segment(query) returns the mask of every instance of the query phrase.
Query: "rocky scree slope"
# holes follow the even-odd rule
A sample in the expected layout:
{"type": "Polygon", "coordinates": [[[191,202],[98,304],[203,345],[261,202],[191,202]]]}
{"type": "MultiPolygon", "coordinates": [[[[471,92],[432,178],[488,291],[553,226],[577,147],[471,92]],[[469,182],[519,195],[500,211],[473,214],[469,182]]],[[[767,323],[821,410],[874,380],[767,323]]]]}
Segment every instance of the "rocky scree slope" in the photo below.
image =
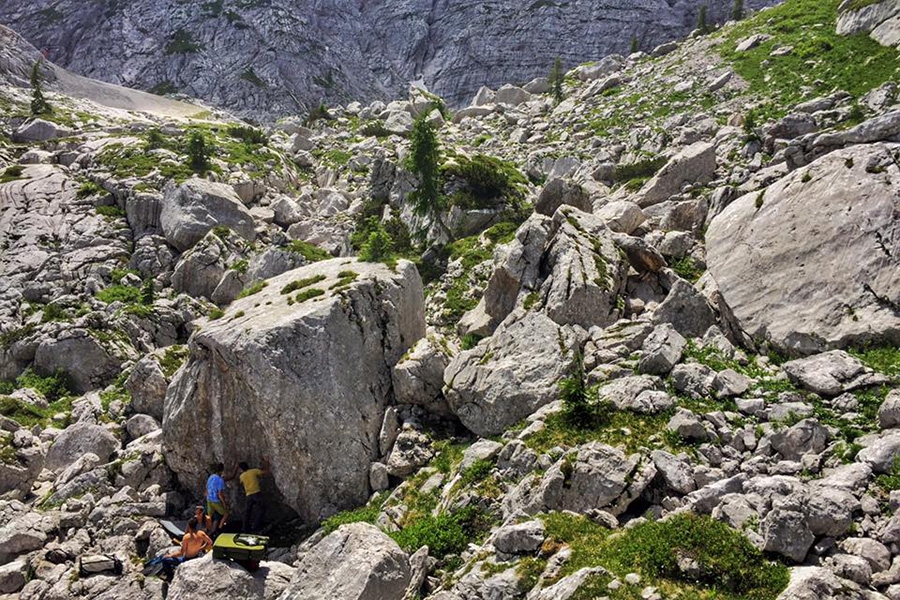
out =
{"type": "MultiPolygon", "coordinates": [[[[79,74],[125,86],[164,93],[181,92],[226,109],[259,119],[305,112],[323,101],[332,104],[355,100],[392,99],[405,95],[409,82],[422,79],[428,87],[454,105],[469,99],[480,86],[527,81],[548,71],[558,55],[569,65],[600,59],[610,53],[627,51],[634,36],[645,50],[686,35],[696,26],[699,6],[707,5],[710,22],[725,22],[732,8],[731,0],[669,2],[662,0],[581,0],[560,3],[499,0],[486,3],[456,3],[425,0],[379,3],[338,1],[243,0],[86,3],[69,0],[0,3],[0,19],[39,48],[48,50],[51,60],[79,74]]],[[[745,7],[754,9],[773,4],[773,0],[748,0],[745,7]]]]}
{"type": "Polygon", "coordinates": [[[4,119],[0,205],[0,363],[3,375],[0,470],[0,593],[20,598],[180,598],[205,597],[506,599],[611,598],[900,598],[898,313],[897,154],[898,150],[897,51],[862,34],[839,36],[836,22],[870,6],[792,0],[709,35],[569,71],[563,102],[513,86],[480,90],[469,106],[450,114],[418,90],[405,101],[338,107],[314,120],[292,118],[262,132],[208,112],[191,118],[129,113],[49,92],[50,115],[27,117],[28,90],[9,83],[2,88],[4,119]],[[155,518],[191,512],[208,460],[257,460],[271,452],[274,475],[266,484],[276,540],[257,575],[209,557],[184,564],[170,583],[139,575],[141,563],[171,544],[155,518]],[[441,143],[442,228],[416,214],[410,194],[419,183],[406,162],[415,117],[432,121],[441,143]],[[77,575],[87,556],[118,555],[125,572],[77,575]],[[208,164],[195,164],[188,151],[198,138],[211,150],[208,164]],[[258,442],[238,454],[226,439],[247,440],[258,442]],[[229,433],[221,442],[197,445],[211,431],[229,433]],[[288,526],[298,514],[310,529],[288,526]]]}

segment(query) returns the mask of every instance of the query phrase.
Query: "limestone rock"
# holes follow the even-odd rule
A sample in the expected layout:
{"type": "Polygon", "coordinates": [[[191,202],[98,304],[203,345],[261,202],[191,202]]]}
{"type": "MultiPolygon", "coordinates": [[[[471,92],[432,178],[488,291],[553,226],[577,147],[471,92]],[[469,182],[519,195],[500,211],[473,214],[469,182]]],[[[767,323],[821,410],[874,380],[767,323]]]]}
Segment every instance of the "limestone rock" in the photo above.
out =
{"type": "Polygon", "coordinates": [[[396,400],[398,404],[421,406],[433,414],[444,416],[452,414],[443,395],[443,373],[451,360],[432,338],[427,337],[420,340],[415,345],[392,370],[392,378],[396,400]]]}
{"type": "Polygon", "coordinates": [[[87,453],[92,453],[98,456],[105,463],[120,445],[117,439],[103,426],[81,422],[67,428],[57,437],[47,453],[45,464],[47,469],[58,472],[74,462],[87,453]]]}
{"type": "Polygon", "coordinates": [[[716,163],[715,145],[704,142],[697,142],[678,153],[652,178],[647,182],[638,194],[639,198],[638,203],[641,208],[651,206],[667,200],[672,196],[681,192],[682,187],[686,184],[705,184],[710,182],[715,175],[716,163]]]}
{"type": "Polygon", "coordinates": [[[409,559],[396,543],[372,525],[360,523],[343,526],[320,541],[304,556],[291,583],[278,600],[402,600],[410,579],[409,559]]]}
{"type": "Polygon", "coordinates": [[[664,324],[657,327],[645,341],[642,348],[642,354],[639,363],[639,369],[641,373],[663,376],[667,375],[680,360],[686,345],[686,340],[669,324],[664,324]]]}
{"type": "Polygon", "coordinates": [[[245,458],[242,447],[270,457],[278,500],[294,509],[305,521],[314,521],[339,510],[364,503],[369,497],[368,465],[378,458],[378,442],[383,413],[391,392],[391,367],[424,333],[423,295],[421,281],[413,265],[402,260],[394,270],[382,264],[333,258],[270,279],[263,291],[234,303],[224,318],[204,323],[190,340],[190,358],[175,376],[167,392],[163,424],[166,461],[188,489],[198,493],[209,464],[218,460],[229,464],[245,458]],[[298,293],[281,293],[285,287],[312,278],[323,280],[304,286],[298,293]],[[330,290],[352,270],[356,278],[342,290],[330,290]],[[323,293],[306,299],[298,297],[317,289],[323,293]],[[212,440],[199,448],[190,441],[197,439],[212,440]]]}
{"type": "Polygon", "coordinates": [[[766,339],[782,351],[807,354],[858,343],[900,340],[900,317],[888,300],[900,297],[900,279],[897,258],[900,254],[900,234],[893,225],[900,206],[900,169],[895,165],[885,144],[854,146],[828,154],[808,166],[813,180],[803,183],[803,173],[794,172],[762,192],[754,192],[735,201],[712,221],[706,236],[708,268],[723,298],[743,330],[754,339],[766,339]]]}
{"type": "Polygon", "coordinates": [[[580,185],[563,179],[558,178],[550,181],[543,188],[535,205],[535,212],[551,217],[564,204],[585,212],[593,210],[589,192],[580,185]]]}
{"type": "Polygon", "coordinates": [[[170,244],[182,252],[190,248],[215,227],[227,227],[248,241],[255,240],[255,224],[251,214],[230,186],[199,179],[190,179],[179,187],[170,182],[164,190],[160,219],[161,228],[170,244]]]}
{"type": "Polygon", "coordinates": [[[487,436],[498,434],[557,398],[559,380],[566,376],[574,363],[573,337],[569,331],[540,312],[514,313],[503,322],[491,338],[470,350],[462,352],[453,359],[444,374],[445,393],[451,408],[465,426],[478,435],[487,436]]]}
{"type": "Polygon", "coordinates": [[[211,600],[233,600],[237,598],[258,598],[264,600],[277,600],[288,586],[295,571],[292,567],[279,562],[261,562],[259,570],[251,573],[235,562],[224,560],[214,560],[211,554],[185,562],[176,569],[174,577],[169,587],[167,599],[176,600],[188,600],[201,597],[211,600]]]}
{"type": "Polygon", "coordinates": [[[859,388],[887,382],[886,378],[873,374],[871,370],[866,368],[861,361],[840,350],[836,350],[784,363],[783,368],[792,382],[812,392],[828,397],[832,397],[859,388]]]}

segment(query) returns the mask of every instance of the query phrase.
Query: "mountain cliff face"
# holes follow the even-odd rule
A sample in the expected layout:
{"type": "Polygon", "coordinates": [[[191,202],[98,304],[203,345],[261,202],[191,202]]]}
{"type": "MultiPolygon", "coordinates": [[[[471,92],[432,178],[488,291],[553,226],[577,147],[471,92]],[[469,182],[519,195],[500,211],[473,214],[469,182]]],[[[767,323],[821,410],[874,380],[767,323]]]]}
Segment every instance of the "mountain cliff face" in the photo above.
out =
{"type": "MultiPolygon", "coordinates": [[[[273,116],[301,112],[323,101],[331,103],[399,97],[412,80],[423,79],[429,88],[455,105],[467,101],[481,86],[526,81],[546,73],[558,55],[568,67],[613,53],[627,53],[635,36],[643,50],[688,34],[695,26],[700,5],[707,5],[709,21],[727,20],[733,0],[537,0],[494,0],[462,3],[445,0],[400,0],[393,2],[358,0],[163,0],[151,3],[131,0],[63,0],[27,2],[1,0],[0,19],[47,53],[51,60],[79,74],[122,85],[165,93],[182,92],[249,116],[273,116]]],[[[750,0],[744,4],[749,10],[775,4],[776,0],[750,0]]]]}

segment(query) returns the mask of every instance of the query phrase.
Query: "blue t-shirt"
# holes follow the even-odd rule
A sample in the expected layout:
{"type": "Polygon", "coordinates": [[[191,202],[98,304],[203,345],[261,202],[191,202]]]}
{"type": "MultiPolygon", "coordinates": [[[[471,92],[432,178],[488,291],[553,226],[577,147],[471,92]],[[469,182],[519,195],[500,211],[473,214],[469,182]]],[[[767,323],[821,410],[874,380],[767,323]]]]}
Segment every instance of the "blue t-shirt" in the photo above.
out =
{"type": "Polygon", "coordinates": [[[206,486],[207,494],[207,500],[213,502],[220,502],[220,493],[224,492],[226,488],[224,480],[219,474],[213,474],[208,478],[206,486]]]}

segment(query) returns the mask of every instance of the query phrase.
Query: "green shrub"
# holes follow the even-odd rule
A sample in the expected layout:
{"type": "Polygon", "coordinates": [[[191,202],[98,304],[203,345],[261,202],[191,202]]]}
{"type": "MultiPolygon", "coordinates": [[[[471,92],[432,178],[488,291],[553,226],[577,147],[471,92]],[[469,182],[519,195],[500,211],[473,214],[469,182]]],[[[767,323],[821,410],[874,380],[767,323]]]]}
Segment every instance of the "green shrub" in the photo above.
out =
{"type": "Polygon", "coordinates": [[[125,218],[125,211],[121,209],[117,206],[111,205],[100,205],[95,207],[95,211],[102,216],[111,219],[125,218]]]}
{"type": "Polygon", "coordinates": [[[283,295],[289,294],[296,291],[322,281],[326,279],[326,275],[321,274],[316,275],[291,282],[283,287],[280,293],[283,295]]]}
{"type": "Polygon", "coordinates": [[[288,246],[288,251],[300,254],[309,262],[316,262],[334,258],[327,252],[311,243],[299,240],[293,240],[288,246]]]}
{"type": "Polygon", "coordinates": [[[17,388],[28,388],[33,389],[39,392],[51,403],[71,395],[72,391],[68,374],[62,369],[57,370],[53,375],[42,377],[29,368],[16,378],[15,384],[17,388]]]}
{"type": "Polygon", "coordinates": [[[331,533],[343,525],[360,522],[374,524],[380,512],[387,495],[386,493],[381,493],[374,498],[366,505],[362,507],[341,512],[330,517],[324,520],[321,525],[327,533],[331,533]]]}
{"type": "Polygon", "coordinates": [[[493,460],[479,459],[463,472],[461,474],[459,485],[463,488],[467,488],[480,482],[488,478],[492,471],[494,466],[493,460]]]}
{"type": "Polygon", "coordinates": [[[465,188],[454,197],[453,203],[466,208],[492,208],[497,200],[503,200],[514,206],[518,206],[524,197],[524,185],[528,180],[510,163],[484,154],[477,154],[470,159],[460,155],[455,162],[445,166],[443,170],[445,177],[454,177],[462,180],[465,188]]]}
{"type": "Polygon", "coordinates": [[[633,180],[652,177],[655,173],[667,163],[668,159],[664,156],[657,156],[659,157],[648,158],[634,163],[617,165],[613,172],[612,179],[615,182],[625,182],[633,180]]]}
{"type": "Polygon", "coordinates": [[[374,137],[381,138],[390,136],[393,133],[387,129],[382,121],[369,121],[361,126],[359,130],[360,134],[367,137],[374,137]]]}
{"type": "Polygon", "coordinates": [[[441,180],[440,163],[441,152],[436,130],[424,112],[415,120],[411,137],[411,147],[406,166],[418,177],[418,186],[410,195],[415,213],[436,220],[443,207],[441,192],[442,184],[441,180]]]}
{"type": "Polygon", "coordinates": [[[789,578],[788,569],[783,565],[766,560],[762,553],[744,536],[724,523],[708,517],[682,513],[665,520],[645,523],[629,530],[624,535],[609,537],[606,549],[613,563],[623,571],[636,570],[648,576],[696,584],[721,591],[722,597],[746,600],[774,600],[786,586],[789,578]],[[686,574],[679,568],[679,559],[688,555],[699,568],[696,573],[686,574]]]}
{"type": "Polygon", "coordinates": [[[325,103],[323,102],[309,113],[306,119],[306,124],[311,125],[320,120],[330,120],[333,118],[329,112],[325,103]]]}
{"type": "Polygon", "coordinates": [[[484,336],[472,333],[469,333],[461,338],[461,346],[462,350],[469,350],[476,347],[481,340],[484,339],[484,336]]]}
{"type": "Polygon", "coordinates": [[[141,289],[134,286],[115,284],[100,291],[95,295],[98,299],[108,304],[115,302],[122,302],[126,304],[131,304],[140,303],[142,298],[141,289]]]}
{"type": "Polygon", "coordinates": [[[304,302],[313,298],[319,297],[325,295],[326,292],[324,290],[317,288],[310,288],[304,290],[297,294],[295,302],[300,303],[304,302]]]}
{"type": "Polygon", "coordinates": [[[146,141],[147,149],[150,150],[165,148],[167,142],[158,128],[152,128],[147,132],[146,141]]]}
{"type": "Polygon", "coordinates": [[[44,305],[42,312],[42,323],[62,321],[68,320],[68,314],[62,307],[57,304],[51,304],[44,305]]]}
{"type": "Polygon", "coordinates": [[[391,259],[393,248],[393,242],[390,237],[382,228],[371,233],[368,239],[360,250],[359,258],[363,261],[368,262],[381,262],[391,259]]]}
{"type": "Polygon", "coordinates": [[[486,514],[474,507],[468,507],[455,513],[443,513],[437,516],[425,515],[411,522],[398,532],[390,533],[392,537],[404,551],[411,553],[424,546],[428,546],[431,556],[441,559],[450,554],[459,554],[467,548],[469,542],[477,540],[489,527],[486,514]]]}
{"type": "Polygon", "coordinates": [[[24,167],[21,165],[12,165],[7,167],[0,176],[0,183],[6,183],[22,179],[24,174],[24,167]]]}
{"type": "Polygon", "coordinates": [[[80,186],[76,193],[76,198],[83,199],[101,193],[105,193],[105,190],[100,186],[92,181],[86,181],[80,185],[80,186]]]}
{"type": "Polygon", "coordinates": [[[191,169],[198,173],[202,173],[210,169],[210,165],[209,161],[211,154],[211,148],[204,135],[200,131],[195,131],[189,136],[187,147],[187,153],[191,169]]]}
{"type": "Polygon", "coordinates": [[[245,298],[256,294],[262,291],[266,287],[268,286],[268,282],[264,281],[257,281],[244,290],[239,294],[238,298],[245,298]]]}
{"type": "Polygon", "coordinates": [[[217,320],[222,318],[226,314],[223,310],[219,308],[213,308],[209,313],[208,318],[211,320],[217,320]]]}
{"type": "Polygon", "coordinates": [[[228,135],[245,143],[251,145],[264,145],[268,143],[268,139],[263,131],[250,126],[230,126],[228,129],[228,135]]]}

